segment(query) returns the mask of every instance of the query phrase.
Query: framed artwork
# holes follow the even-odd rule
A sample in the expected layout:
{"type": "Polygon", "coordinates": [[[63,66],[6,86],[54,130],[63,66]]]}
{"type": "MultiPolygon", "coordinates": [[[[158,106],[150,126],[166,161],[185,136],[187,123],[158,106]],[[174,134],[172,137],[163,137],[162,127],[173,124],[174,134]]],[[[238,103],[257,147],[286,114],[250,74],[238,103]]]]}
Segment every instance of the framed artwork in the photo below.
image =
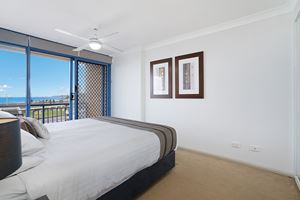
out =
{"type": "Polygon", "coordinates": [[[204,98],[204,73],[203,75],[204,67],[203,52],[196,52],[198,53],[194,53],[175,57],[175,80],[176,90],[175,97],[178,98],[204,98]]]}
{"type": "Polygon", "coordinates": [[[172,58],[166,58],[168,59],[164,59],[150,62],[150,93],[151,91],[150,97],[153,98],[172,98],[172,58]]]}

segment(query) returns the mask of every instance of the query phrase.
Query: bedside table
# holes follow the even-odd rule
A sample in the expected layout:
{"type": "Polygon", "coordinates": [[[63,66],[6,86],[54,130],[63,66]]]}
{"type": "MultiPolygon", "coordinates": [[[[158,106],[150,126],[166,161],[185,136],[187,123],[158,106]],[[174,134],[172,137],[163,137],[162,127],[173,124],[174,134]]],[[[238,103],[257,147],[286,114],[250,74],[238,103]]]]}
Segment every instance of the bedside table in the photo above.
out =
{"type": "Polygon", "coordinates": [[[41,197],[35,200],[49,200],[47,196],[45,195],[41,197]]]}

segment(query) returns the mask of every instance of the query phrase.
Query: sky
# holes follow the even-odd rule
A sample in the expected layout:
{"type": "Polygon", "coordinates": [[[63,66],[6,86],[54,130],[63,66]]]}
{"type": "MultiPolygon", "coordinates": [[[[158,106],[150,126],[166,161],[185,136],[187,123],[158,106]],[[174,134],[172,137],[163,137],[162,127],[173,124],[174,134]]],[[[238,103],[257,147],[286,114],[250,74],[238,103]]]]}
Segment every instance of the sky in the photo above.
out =
{"type": "MultiPolygon", "coordinates": [[[[68,95],[70,82],[69,80],[70,74],[69,70],[70,62],[68,61],[55,59],[47,57],[32,55],[31,58],[31,97],[45,97],[61,95],[68,95]]],[[[0,49],[0,97],[26,97],[26,57],[25,53],[19,52],[8,51],[4,51],[0,49]]]]}

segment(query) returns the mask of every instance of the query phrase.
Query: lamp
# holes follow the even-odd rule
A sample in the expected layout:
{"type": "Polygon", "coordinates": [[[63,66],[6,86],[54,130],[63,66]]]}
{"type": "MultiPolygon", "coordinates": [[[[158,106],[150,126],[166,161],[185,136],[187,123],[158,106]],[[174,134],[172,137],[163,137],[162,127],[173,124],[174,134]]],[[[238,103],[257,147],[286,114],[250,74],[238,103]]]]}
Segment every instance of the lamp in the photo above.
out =
{"type": "Polygon", "coordinates": [[[15,171],[20,167],[22,163],[21,146],[20,127],[19,123],[19,119],[15,118],[1,118],[0,121],[0,180],[11,174],[15,171]]]}
{"type": "Polygon", "coordinates": [[[101,49],[102,46],[100,42],[97,38],[91,38],[88,45],[89,45],[90,48],[94,50],[98,50],[101,49]]]}

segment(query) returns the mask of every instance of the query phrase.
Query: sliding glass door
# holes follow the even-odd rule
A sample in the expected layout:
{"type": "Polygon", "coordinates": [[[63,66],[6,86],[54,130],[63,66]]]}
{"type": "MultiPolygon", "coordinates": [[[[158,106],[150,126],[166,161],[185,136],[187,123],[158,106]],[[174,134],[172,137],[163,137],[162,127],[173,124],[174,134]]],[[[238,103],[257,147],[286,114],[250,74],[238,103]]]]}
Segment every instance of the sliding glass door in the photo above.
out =
{"type": "Polygon", "coordinates": [[[48,123],[66,121],[70,120],[70,102],[70,81],[70,66],[70,59],[62,57],[54,56],[47,54],[43,54],[35,52],[31,52],[31,63],[30,70],[31,80],[30,78],[31,87],[30,116],[36,118],[44,123],[48,123]]]}
{"type": "Polygon", "coordinates": [[[107,87],[108,89],[108,83],[107,79],[108,69],[106,65],[103,65],[81,61],[77,61],[76,64],[76,118],[80,119],[85,118],[90,118],[100,116],[104,116],[108,115],[107,103],[108,95],[107,87]]]}
{"type": "Polygon", "coordinates": [[[14,47],[10,46],[0,45],[0,109],[11,112],[12,114],[19,115],[25,115],[26,107],[26,58],[25,49],[23,48],[14,47]]]}
{"type": "Polygon", "coordinates": [[[64,56],[64,54],[57,54],[37,49],[32,50],[29,46],[25,47],[18,47],[14,45],[5,45],[0,43],[0,110],[5,110],[15,115],[29,116],[37,119],[44,123],[49,123],[65,121],[74,119],[91,118],[99,116],[110,116],[110,70],[110,64],[104,63],[82,58],[64,56]]]}

